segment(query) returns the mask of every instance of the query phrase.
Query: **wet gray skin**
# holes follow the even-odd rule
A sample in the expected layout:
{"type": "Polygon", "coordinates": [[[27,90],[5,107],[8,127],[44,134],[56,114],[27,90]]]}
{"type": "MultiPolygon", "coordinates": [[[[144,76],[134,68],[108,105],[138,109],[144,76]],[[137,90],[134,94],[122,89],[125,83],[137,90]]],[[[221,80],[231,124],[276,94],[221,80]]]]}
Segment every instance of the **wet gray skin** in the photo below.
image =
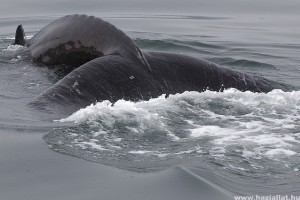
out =
{"type": "Polygon", "coordinates": [[[48,66],[55,65],[60,65],[62,64],[77,67],[95,58],[108,55],[116,55],[136,61],[142,64],[141,66],[150,70],[150,68],[142,53],[135,43],[122,31],[111,24],[93,16],[81,15],[68,15],[54,21],[43,28],[29,40],[25,42],[25,36],[23,28],[19,25],[16,32],[15,44],[26,45],[30,52],[32,58],[48,66]]]}
{"type": "MultiPolygon", "coordinates": [[[[128,36],[116,27],[96,17],[83,15],[68,15],[52,22],[36,34],[33,38],[26,42],[32,58],[46,65],[70,65],[78,68],[73,71],[33,101],[32,105],[41,109],[55,108],[55,112],[60,112],[68,114],[93,103],[105,100],[115,101],[122,99],[135,101],[148,100],[163,94],[169,95],[189,91],[196,91],[201,92],[206,90],[221,91],[228,88],[235,88],[242,91],[263,92],[268,92],[274,89],[291,90],[292,87],[259,77],[222,67],[211,62],[183,55],[158,52],[142,52],[128,36]]],[[[24,32],[22,26],[17,27],[15,43],[23,44],[24,32]]]]}
{"type": "Polygon", "coordinates": [[[262,77],[252,75],[229,69],[204,60],[198,59],[188,56],[170,53],[154,52],[148,52],[144,54],[152,68],[152,72],[148,73],[146,69],[142,68],[140,63],[118,56],[111,55],[97,58],[85,64],[74,70],[34,100],[30,105],[40,109],[56,113],[60,113],[66,116],[73,112],[90,104],[107,100],[114,102],[120,99],[135,101],[146,100],[157,97],[165,93],[167,98],[169,94],[181,93],[185,91],[195,91],[202,92],[206,90],[221,91],[228,88],[235,88],[242,91],[263,92],[269,92],[276,88],[286,91],[294,88],[288,85],[269,80],[262,77]]]}

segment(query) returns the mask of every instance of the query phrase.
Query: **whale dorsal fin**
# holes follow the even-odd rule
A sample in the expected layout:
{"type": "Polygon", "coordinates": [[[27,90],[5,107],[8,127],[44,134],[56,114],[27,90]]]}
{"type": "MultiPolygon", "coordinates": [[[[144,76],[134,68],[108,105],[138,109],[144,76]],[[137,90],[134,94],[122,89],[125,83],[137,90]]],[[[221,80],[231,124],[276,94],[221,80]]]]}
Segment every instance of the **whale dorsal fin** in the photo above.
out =
{"type": "Polygon", "coordinates": [[[26,39],[23,27],[22,28],[22,24],[18,25],[18,26],[16,30],[15,36],[15,40],[14,45],[20,45],[25,46],[26,42],[26,39]]]}

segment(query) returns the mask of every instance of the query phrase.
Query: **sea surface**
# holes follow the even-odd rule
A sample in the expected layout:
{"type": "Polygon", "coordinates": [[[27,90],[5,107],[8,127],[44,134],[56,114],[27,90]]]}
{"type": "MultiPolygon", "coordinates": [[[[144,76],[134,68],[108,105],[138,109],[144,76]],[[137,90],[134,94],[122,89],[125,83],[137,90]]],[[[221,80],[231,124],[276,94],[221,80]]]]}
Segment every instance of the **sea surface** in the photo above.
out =
{"type": "MultiPolygon", "coordinates": [[[[132,173],[136,176],[149,176],[179,167],[195,177],[200,177],[224,191],[236,195],[275,195],[279,194],[300,195],[300,33],[300,4],[296,1],[233,1],[213,1],[209,3],[202,1],[188,1],[184,3],[166,1],[159,2],[134,1],[126,3],[113,1],[101,4],[93,1],[83,2],[76,2],[69,7],[70,1],[63,1],[62,6],[47,3],[42,7],[38,7],[33,0],[26,4],[22,3],[23,9],[14,7],[21,2],[13,1],[6,6],[12,10],[1,7],[0,28],[0,140],[14,136],[18,142],[12,149],[22,148],[17,145],[34,134],[39,136],[38,142],[49,149],[43,150],[63,155],[62,160],[73,156],[76,162],[93,162],[126,173],[132,173]],[[66,117],[47,114],[29,107],[28,103],[60,79],[61,75],[58,69],[51,69],[32,62],[24,47],[13,45],[15,30],[18,24],[23,24],[27,38],[31,37],[47,24],[61,16],[71,13],[86,13],[102,18],[120,28],[133,39],[142,50],[172,52],[206,59],[229,68],[265,77],[272,80],[294,86],[296,90],[287,92],[276,90],[266,94],[262,93],[242,92],[232,88],[222,92],[206,91],[201,93],[190,91],[166,97],[162,96],[146,101],[134,102],[119,100],[113,105],[108,101],[99,102],[82,109],[66,117]]],[[[0,155],[0,174],[11,172],[9,167],[1,167],[18,165],[18,157],[11,158],[8,150],[4,151],[0,155]]],[[[164,181],[165,176],[154,179],[158,182],[164,181]]],[[[35,189],[28,179],[27,187],[35,189]]],[[[8,192],[4,196],[9,199],[12,194],[8,192]]],[[[194,188],[198,183],[190,181],[194,188]]],[[[7,187],[14,191],[15,186],[7,187]]],[[[164,191],[164,186],[159,185],[160,189],[164,191]]],[[[183,181],[179,178],[171,181],[183,181]]],[[[194,199],[187,195],[185,199],[194,199]]],[[[148,191],[145,186],[141,191],[148,191]]],[[[23,189],[16,192],[22,194],[23,189]]],[[[43,180],[47,182],[47,176],[43,180]]]]}

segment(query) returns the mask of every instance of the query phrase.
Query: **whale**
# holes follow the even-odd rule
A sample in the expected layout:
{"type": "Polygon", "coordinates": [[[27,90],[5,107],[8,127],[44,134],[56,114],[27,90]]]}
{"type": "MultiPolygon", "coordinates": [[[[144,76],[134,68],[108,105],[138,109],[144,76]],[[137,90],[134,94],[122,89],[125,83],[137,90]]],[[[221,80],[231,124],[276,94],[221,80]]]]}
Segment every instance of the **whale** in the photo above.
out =
{"type": "Polygon", "coordinates": [[[41,110],[62,115],[68,115],[80,109],[95,103],[107,100],[113,103],[121,99],[132,101],[145,101],[163,95],[167,97],[172,94],[182,93],[186,91],[195,91],[202,92],[208,90],[217,91],[221,92],[226,89],[231,88],[235,88],[241,91],[262,92],[266,93],[276,89],[280,89],[286,91],[291,89],[289,85],[282,84],[259,76],[248,74],[227,68],[219,66],[211,62],[187,56],[170,53],[156,52],[143,52],[145,57],[152,68],[151,74],[137,62],[115,55],[100,57],[86,63],[72,71],[62,79],[31,102],[31,105],[41,110]]]}
{"type": "Polygon", "coordinates": [[[71,65],[75,68],[59,81],[37,97],[32,100],[29,105],[39,110],[67,115],[87,106],[99,102],[107,100],[113,103],[121,99],[133,101],[143,101],[163,95],[167,98],[169,95],[191,91],[201,92],[208,90],[221,92],[229,88],[235,88],[241,91],[261,92],[266,93],[278,88],[284,91],[293,90],[292,86],[264,78],[260,76],[231,69],[206,60],[180,54],[155,51],[143,51],[123,32],[114,26],[98,18],[84,15],[69,15],[56,20],[43,28],[29,40],[27,40],[22,25],[17,26],[15,44],[27,46],[33,60],[40,62],[46,66],[61,65],[71,65]]]}
{"type": "Polygon", "coordinates": [[[150,69],[150,67],[137,45],[122,31],[113,25],[99,18],[93,16],[81,15],[76,14],[74,15],[68,15],[60,18],[47,25],[34,35],[31,39],[27,40],[25,34],[22,24],[17,27],[15,37],[14,45],[19,45],[26,46],[30,53],[32,59],[47,66],[68,65],[75,67],[77,67],[95,58],[108,55],[119,55],[139,62],[146,68],[150,69]]]}

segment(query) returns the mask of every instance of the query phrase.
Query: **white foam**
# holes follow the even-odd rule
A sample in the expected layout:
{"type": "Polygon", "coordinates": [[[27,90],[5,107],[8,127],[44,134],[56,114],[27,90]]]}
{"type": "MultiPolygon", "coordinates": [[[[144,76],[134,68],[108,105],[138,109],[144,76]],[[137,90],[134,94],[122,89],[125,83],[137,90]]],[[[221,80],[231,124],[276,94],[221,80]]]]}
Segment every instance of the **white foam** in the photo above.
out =
{"type": "Polygon", "coordinates": [[[128,152],[131,154],[146,154],[153,153],[153,151],[139,150],[133,150],[128,152]]]}
{"type": "Polygon", "coordinates": [[[201,152],[201,147],[200,146],[196,146],[195,148],[190,149],[178,152],[173,153],[176,155],[189,154],[193,152],[201,153],[202,151],[201,152]]]}
{"type": "Polygon", "coordinates": [[[252,158],[256,157],[256,153],[255,153],[251,151],[245,150],[242,152],[242,156],[245,158],[252,158]]]}
{"type": "Polygon", "coordinates": [[[21,60],[23,58],[19,55],[14,58],[10,59],[11,64],[12,63],[15,63],[21,60]]]}
{"type": "Polygon", "coordinates": [[[180,137],[179,137],[174,134],[170,132],[168,132],[168,136],[174,141],[176,141],[180,140],[180,137]]]}
{"type": "Polygon", "coordinates": [[[193,137],[201,137],[207,135],[212,136],[216,136],[222,134],[227,134],[225,135],[229,134],[230,130],[221,128],[222,127],[216,126],[201,126],[203,127],[199,127],[194,129],[190,129],[191,133],[190,136],[193,137]]]}
{"type": "Polygon", "coordinates": [[[249,171],[247,169],[240,167],[235,166],[231,164],[229,164],[229,167],[232,169],[236,169],[242,171],[249,171]]]}
{"type": "Polygon", "coordinates": [[[105,148],[101,145],[99,144],[96,144],[94,140],[90,140],[89,142],[85,141],[77,142],[76,145],[81,147],[83,149],[91,148],[94,149],[101,151],[107,151],[110,150],[105,148]]]}
{"type": "Polygon", "coordinates": [[[285,156],[289,156],[296,155],[297,153],[291,150],[285,149],[273,149],[268,151],[264,154],[267,156],[272,159],[273,158],[279,155],[285,156]]]}
{"type": "Polygon", "coordinates": [[[291,129],[293,129],[297,126],[294,124],[284,124],[283,123],[282,128],[291,129]]]}
{"type": "MultiPolygon", "coordinates": [[[[300,129],[300,91],[286,92],[275,90],[267,94],[263,93],[242,92],[235,89],[228,89],[223,92],[206,91],[202,93],[194,92],[185,92],[181,94],[171,95],[167,98],[163,95],[148,101],[134,102],[119,100],[113,105],[109,100],[93,104],[74,113],[70,116],[58,121],[63,122],[86,123],[97,130],[93,132],[92,137],[104,137],[103,143],[87,141],[75,143],[85,148],[97,148],[101,151],[107,148],[117,149],[121,147],[122,152],[137,155],[155,155],[160,158],[169,158],[173,156],[203,154],[207,151],[212,157],[224,158],[232,153],[238,154],[245,159],[262,159],[267,158],[276,159],[298,155],[295,149],[299,149],[300,129]],[[129,150],[123,147],[128,144],[124,142],[130,140],[133,144],[135,140],[139,142],[137,146],[129,150]],[[151,138],[162,138],[163,144],[151,138]],[[146,140],[140,141],[144,136],[148,136],[146,140]],[[181,150],[174,149],[177,145],[181,150]]],[[[254,166],[260,166],[256,163],[250,164],[254,166]]]]}
{"type": "Polygon", "coordinates": [[[5,53],[8,52],[15,52],[25,49],[23,48],[27,48],[26,47],[19,45],[10,45],[5,49],[1,51],[5,53]]]}

